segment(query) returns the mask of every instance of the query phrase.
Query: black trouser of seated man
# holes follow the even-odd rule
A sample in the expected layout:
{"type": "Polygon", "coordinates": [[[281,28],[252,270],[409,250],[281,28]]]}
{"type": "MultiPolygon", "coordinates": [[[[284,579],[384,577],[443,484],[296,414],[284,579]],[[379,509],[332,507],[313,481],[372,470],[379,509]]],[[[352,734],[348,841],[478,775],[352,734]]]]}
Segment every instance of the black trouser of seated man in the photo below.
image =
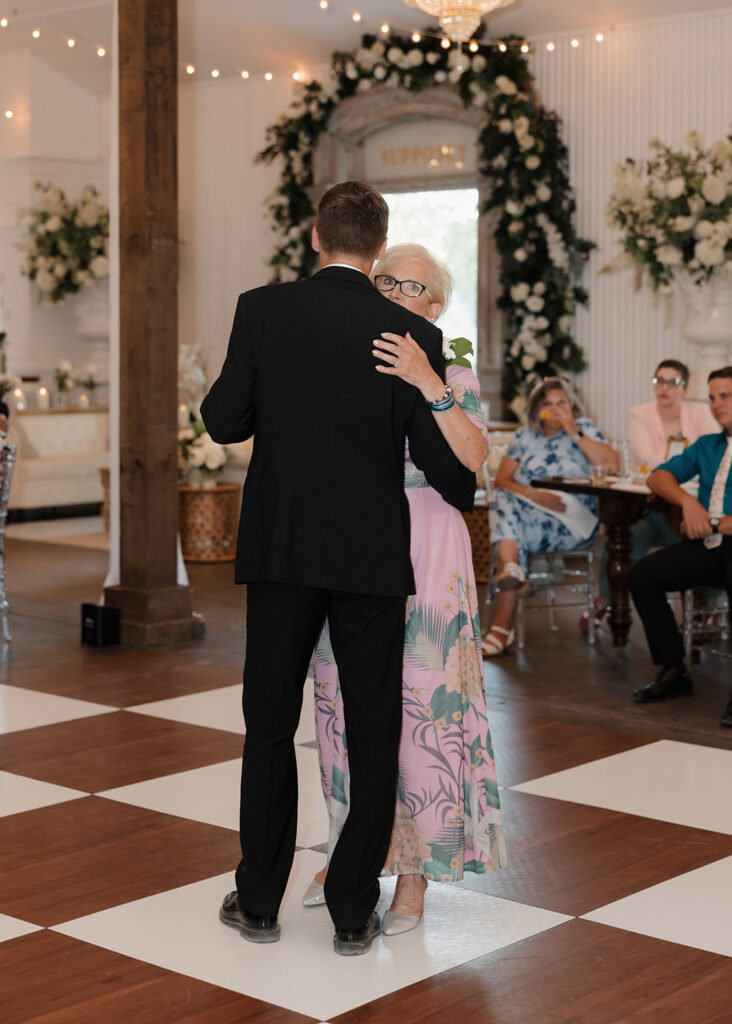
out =
{"type": "MultiPolygon", "coordinates": [[[[684,648],[682,638],[672,609],[667,600],[667,593],[706,585],[723,587],[732,601],[732,537],[726,536],[716,548],[706,548],[702,540],[688,541],[655,552],[637,561],[630,569],[629,584],[634,603],[643,624],[652,660],[660,669],[657,679],[633,692],[634,699],[639,702],[659,700],[692,692],[692,681],[684,663],[684,648]]],[[[722,719],[722,724],[732,724],[725,721],[729,711],[729,706],[722,719]]]]}

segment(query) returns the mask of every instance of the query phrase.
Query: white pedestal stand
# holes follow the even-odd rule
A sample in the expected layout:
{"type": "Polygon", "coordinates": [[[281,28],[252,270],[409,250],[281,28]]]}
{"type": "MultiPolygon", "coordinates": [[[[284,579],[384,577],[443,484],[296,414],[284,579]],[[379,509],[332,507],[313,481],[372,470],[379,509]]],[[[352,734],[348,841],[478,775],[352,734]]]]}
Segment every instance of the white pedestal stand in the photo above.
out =
{"type": "Polygon", "coordinates": [[[694,285],[689,281],[679,285],[685,308],[685,314],[681,329],[683,336],[699,347],[699,358],[692,370],[689,392],[689,397],[707,400],[707,377],[710,371],[732,364],[732,281],[720,276],[703,285],[694,285]]]}

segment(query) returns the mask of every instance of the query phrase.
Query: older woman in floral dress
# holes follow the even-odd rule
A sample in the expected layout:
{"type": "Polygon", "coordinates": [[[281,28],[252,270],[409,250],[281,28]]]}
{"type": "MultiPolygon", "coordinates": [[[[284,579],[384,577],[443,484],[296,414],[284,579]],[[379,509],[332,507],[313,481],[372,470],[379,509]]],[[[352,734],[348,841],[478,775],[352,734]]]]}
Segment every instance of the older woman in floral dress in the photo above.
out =
{"type": "MultiPolygon", "coordinates": [[[[505,865],[505,847],[495,766],[486,709],[480,649],[480,625],[469,535],[461,514],[442,500],[411,461],[407,451],[405,480],[411,520],[411,552],[417,593],[407,601],[403,680],[403,719],[397,800],[391,845],[383,873],[398,876],[394,899],[381,927],[386,935],[416,928],[421,918],[427,881],[451,882],[462,880],[464,872],[487,873],[505,865]]],[[[338,679],[327,631],[323,632],[315,656],[315,704],[322,782],[330,819],[330,851],[348,814],[348,753],[338,679]]],[[[420,246],[395,246],[374,269],[374,284],[389,298],[434,321],[449,298],[452,284],[449,272],[420,246]]],[[[455,454],[468,468],[478,470],[487,452],[486,427],[480,410],[478,381],[466,360],[448,360],[446,379],[456,404],[433,415],[455,454]]],[[[419,389],[430,404],[443,396],[447,389],[412,338],[386,334],[375,342],[379,372],[396,375],[419,389]]],[[[303,902],[310,906],[320,902],[325,868],[310,886],[303,902]]]]}

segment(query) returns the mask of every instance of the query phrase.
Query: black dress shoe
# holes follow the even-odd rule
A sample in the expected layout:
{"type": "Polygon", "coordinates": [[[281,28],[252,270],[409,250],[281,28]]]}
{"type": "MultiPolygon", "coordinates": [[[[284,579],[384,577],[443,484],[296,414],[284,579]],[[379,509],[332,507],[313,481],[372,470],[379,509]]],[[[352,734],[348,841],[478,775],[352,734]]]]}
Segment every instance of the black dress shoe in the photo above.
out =
{"type": "Polygon", "coordinates": [[[691,694],[692,688],[692,678],[684,666],[673,666],[671,667],[662,667],[655,680],[638,689],[633,691],[633,700],[638,703],[664,700],[672,697],[691,694]]]}
{"type": "Polygon", "coordinates": [[[725,709],[722,714],[720,722],[721,726],[726,727],[732,727],[732,698],[731,696],[725,709]]]}
{"type": "Polygon", "coordinates": [[[231,892],[224,898],[219,913],[220,920],[229,926],[238,928],[242,936],[249,941],[257,943],[268,943],[275,942],[280,939],[281,929],[276,916],[266,916],[253,913],[240,906],[237,892],[231,892]]]}
{"type": "Polygon", "coordinates": [[[348,956],[365,954],[370,948],[373,940],[380,932],[380,922],[378,914],[374,911],[370,915],[365,924],[357,929],[336,929],[334,937],[334,949],[336,953],[348,956]]]}

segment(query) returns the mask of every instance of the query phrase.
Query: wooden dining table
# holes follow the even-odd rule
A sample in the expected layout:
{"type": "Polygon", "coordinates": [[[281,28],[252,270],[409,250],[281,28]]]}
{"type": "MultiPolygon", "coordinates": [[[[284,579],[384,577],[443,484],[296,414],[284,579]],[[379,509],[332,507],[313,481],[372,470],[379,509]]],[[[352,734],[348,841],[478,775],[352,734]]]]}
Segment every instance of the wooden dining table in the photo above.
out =
{"type": "Polygon", "coordinates": [[[531,480],[531,485],[535,488],[567,493],[589,495],[597,499],[599,521],[606,528],[608,558],[607,571],[610,593],[608,622],[612,634],[614,647],[624,647],[627,643],[632,618],[628,585],[629,558],[631,547],[631,527],[644,513],[650,503],[656,504],[659,500],[643,485],[625,484],[621,481],[603,484],[595,484],[588,478],[548,478],[531,480]]]}

